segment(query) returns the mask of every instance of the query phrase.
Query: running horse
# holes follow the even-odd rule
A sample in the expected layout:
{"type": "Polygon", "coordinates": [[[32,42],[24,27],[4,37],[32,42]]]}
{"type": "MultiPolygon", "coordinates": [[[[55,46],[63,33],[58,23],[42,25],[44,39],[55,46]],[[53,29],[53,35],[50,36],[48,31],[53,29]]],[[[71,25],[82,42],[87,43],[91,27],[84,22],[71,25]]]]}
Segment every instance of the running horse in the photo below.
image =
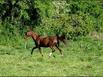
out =
{"type": "MultiPolygon", "coordinates": [[[[51,56],[53,52],[54,53],[55,52],[55,48],[57,48],[62,56],[63,56],[62,50],[59,48],[59,42],[62,41],[65,45],[65,35],[59,36],[58,35],[54,36],[50,36],[44,37],[39,35],[35,32],[31,31],[28,31],[24,34],[28,37],[31,37],[35,43],[35,47],[32,48],[31,55],[33,54],[33,50],[37,48],[38,48],[41,55],[43,56],[42,52],[41,51],[41,47],[48,47],[52,49],[52,53],[49,54],[49,56],[51,56]]],[[[53,54],[53,56],[54,56],[54,55],[53,54]]]]}

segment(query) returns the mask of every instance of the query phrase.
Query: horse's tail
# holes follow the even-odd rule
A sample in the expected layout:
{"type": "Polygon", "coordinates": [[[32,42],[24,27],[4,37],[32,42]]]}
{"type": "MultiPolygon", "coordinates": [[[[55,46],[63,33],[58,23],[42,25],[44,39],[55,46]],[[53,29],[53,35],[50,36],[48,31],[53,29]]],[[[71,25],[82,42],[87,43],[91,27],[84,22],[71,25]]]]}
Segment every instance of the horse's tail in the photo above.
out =
{"type": "Polygon", "coordinates": [[[60,37],[57,33],[56,35],[57,37],[57,45],[59,46],[61,41],[62,42],[65,44],[66,44],[66,40],[65,42],[66,38],[65,34],[62,34],[60,37]]]}
{"type": "Polygon", "coordinates": [[[57,46],[61,45],[60,44],[60,39],[59,41],[60,37],[59,34],[56,34],[57,40],[57,46]]]}

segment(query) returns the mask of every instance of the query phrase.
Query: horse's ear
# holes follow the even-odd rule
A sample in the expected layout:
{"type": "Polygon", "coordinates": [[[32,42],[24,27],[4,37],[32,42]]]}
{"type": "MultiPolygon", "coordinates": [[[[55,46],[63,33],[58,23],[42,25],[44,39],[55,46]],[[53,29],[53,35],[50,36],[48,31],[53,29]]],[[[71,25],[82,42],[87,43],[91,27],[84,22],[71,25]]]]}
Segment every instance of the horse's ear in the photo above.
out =
{"type": "Polygon", "coordinates": [[[27,29],[27,31],[32,31],[34,29],[30,26],[28,26],[27,29]]]}
{"type": "Polygon", "coordinates": [[[30,29],[32,32],[33,29],[30,25],[30,29]]]}
{"type": "Polygon", "coordinates": [[[30,27],[28,25],[27,28],[27,32],[30,31],[30,27]]]}

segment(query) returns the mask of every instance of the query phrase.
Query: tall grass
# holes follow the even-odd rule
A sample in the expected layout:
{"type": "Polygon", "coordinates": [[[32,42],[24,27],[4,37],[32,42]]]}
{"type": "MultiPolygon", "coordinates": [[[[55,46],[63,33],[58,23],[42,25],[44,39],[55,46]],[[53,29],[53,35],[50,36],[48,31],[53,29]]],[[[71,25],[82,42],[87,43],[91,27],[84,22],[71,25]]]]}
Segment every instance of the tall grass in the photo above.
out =
{"type": "MultiPolygon", "coordinates": [[[[31,48],[34,46],[33,41],[29,39],[25,42],[27,42],[27,48],[24,48],[23,45],[19,45],[22,46],[18,48],[16,47],[8,46],[4,45],[0,45],[0,76],[103,76],[103,41],[102,39],[95,38],[92,36],[88,36],[86,37],[82,37],[80,38],[76,41],[70,40],[68,41],[66,46],[65,46],[61,43],[60,47],[63,51],[64,55],[65,56],[61,57],[59,52],[57,49],[56,52],[53,54],[57,57],[50,57],[48,56],[51,51],[51,49],[47,48],[42,48],[42,49],[44,56],[43,58],[38,51],[38,49],[34,50],[34,51],[33,55],[30,55],[31,48]]],[[[23,44],[23,41],[22,42],[23,44]]]]}

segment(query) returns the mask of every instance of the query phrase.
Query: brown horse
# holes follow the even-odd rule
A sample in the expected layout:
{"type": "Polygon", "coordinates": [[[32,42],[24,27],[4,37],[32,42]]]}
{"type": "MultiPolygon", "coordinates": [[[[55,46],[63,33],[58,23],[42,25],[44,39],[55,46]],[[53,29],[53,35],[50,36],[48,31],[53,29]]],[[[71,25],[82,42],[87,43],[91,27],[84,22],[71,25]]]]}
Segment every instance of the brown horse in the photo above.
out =
{"type": "Polygon", "coordinates": [[[34,41],[36,46],[32,48],[31,54],[33,54],[33,50],[37,48],[38,48],[41,55],[43,56],[42,52],[41,51],[41,47],[50,47],[52,49],[52,53],[49,54],[50,57],[54,51],[55,53],[55,48],[56,48],[61,52],[59,53],[63,56],[62,50],[57,46],[59,46],[59,42],[62,41],[64,43],[65,43],[64,38],[65,40],[65,36],[64,35],[60,36],[56,35],[58,36],[53,36],[43,37],[32,31],[28,31],[28,33],[27,31],[25,35],[28,37],[32,37],[32,38],[34,41]]]}

